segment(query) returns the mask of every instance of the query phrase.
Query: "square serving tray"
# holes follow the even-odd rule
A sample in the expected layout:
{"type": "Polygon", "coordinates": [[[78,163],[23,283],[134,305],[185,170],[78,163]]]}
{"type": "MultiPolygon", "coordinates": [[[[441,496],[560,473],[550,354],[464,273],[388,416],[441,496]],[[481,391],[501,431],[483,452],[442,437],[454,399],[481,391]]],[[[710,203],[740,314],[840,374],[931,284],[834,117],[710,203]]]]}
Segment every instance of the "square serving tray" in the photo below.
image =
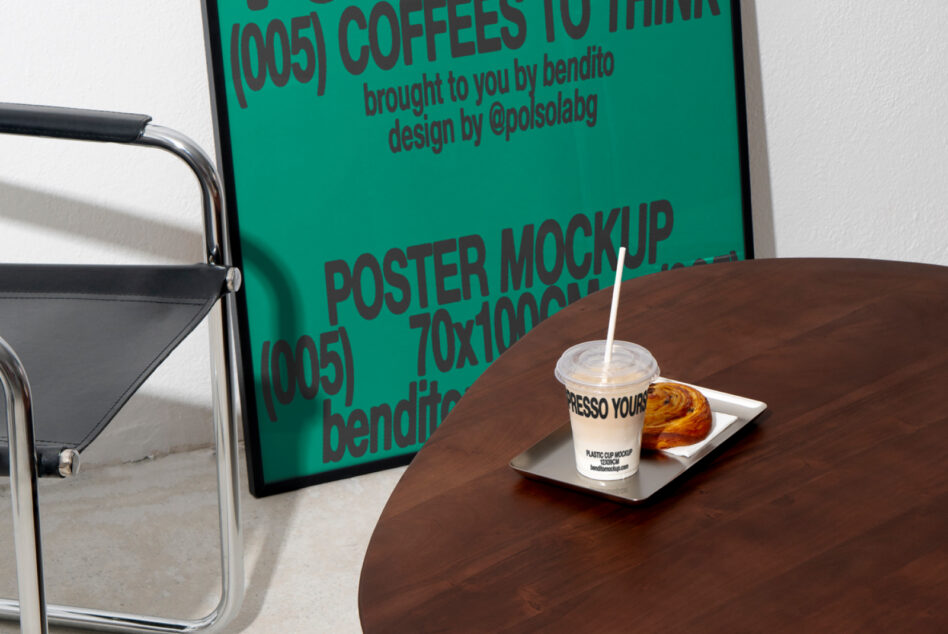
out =
{"type": "MultiPolygon", "coordinates": [[[[569,422],[511,460],[510,466],[525,477],[588,493],[626,504],[642,503],[703,459],[724,443],[766,409],[766,403],[698,386],[693,386],[707,397],[712,413],[736,416],[736,420],[715,433],[698,452],[688,457],[677,456],[661,451],[642,452],[637,473],[623,480],[601,481],[583,476],[576,470],[571,430],[569,422]]],[[[656,381],[674,381],[660,378],[656,381]]]]}

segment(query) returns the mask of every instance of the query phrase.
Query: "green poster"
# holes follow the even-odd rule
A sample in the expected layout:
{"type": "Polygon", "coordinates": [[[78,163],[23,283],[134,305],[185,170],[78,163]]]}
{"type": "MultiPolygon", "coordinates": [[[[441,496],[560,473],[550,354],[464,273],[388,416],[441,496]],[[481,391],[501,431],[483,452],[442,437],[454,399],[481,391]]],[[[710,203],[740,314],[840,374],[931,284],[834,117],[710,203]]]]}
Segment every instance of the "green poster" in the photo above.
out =
{"type": "Polygon", "coordinates": [[[227,189],[232,245],[245,279],[239,302],[252,492],[261,495],[408,462],[488,364],[543,318],[610,282],[619,245],[629,248],[625,268],[628,278],[676,267],[752,257],[748,232],[747,179],[738,2],[711,0],[205,0],[221,166],[227,189]]]}

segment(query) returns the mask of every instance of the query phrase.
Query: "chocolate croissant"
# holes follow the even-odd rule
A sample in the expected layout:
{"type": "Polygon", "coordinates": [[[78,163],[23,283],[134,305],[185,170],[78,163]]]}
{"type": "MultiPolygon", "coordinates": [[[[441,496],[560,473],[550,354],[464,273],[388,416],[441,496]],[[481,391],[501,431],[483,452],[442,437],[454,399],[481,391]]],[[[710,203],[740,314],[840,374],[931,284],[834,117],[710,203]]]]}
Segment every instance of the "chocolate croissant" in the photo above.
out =
{"type": "Polygon", "coordinates": [[[704,395],[694,388],[677,383],[664,382],[653,384],[649,388],[642,442],[642,449],[662,449],[693,444],[702,440],[709,434],[712,426],[712,416],[709,404],[704,395]]]}

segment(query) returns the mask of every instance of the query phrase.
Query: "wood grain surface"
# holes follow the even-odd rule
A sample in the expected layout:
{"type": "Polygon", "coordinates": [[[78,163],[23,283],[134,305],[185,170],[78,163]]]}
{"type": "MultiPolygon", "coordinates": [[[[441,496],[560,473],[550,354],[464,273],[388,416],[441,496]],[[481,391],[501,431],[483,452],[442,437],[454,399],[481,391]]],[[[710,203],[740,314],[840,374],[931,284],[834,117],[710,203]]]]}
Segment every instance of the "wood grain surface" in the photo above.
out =
{"type": "Polygon", "coordinates": [[[364,561],[358,599],[364,632],[787,632],[948,631],[948,268],[882,261],[810,259],[752,261],[675,270],[624,282],[616,337],[642,344],[656,356],[664,376],[767,402],[770,409],[708,460],[643,507],[625,506],[520,477],[507,462],[569,420],[562,387],[553,377],[554,362],[568,345],[605,336],[610,297],[608,289],[581,300],[542,323],[503,355],[476,382],[410,465],[382,513],[364,561]]]}

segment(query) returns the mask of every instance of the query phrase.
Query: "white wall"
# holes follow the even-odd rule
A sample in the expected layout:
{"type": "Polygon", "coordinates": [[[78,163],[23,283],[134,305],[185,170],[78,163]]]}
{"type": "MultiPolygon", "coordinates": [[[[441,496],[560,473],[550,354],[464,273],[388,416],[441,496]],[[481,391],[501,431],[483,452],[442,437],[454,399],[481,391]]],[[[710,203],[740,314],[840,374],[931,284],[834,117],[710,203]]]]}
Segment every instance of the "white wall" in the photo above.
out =
{"type": "MultiPolygon", "coordinates": [[[[948,1],[925,0],[901,4],[883,0],[744,0],[755,237],[759,257],[853,256],[948,264],[948,45],[948,1]]],[[[160,123],[183,131],[214,154],[199,0],[127,0],[63,2],[0,0],[0,100],[149,113],[160,123]]],[[[56,261],[111,262],[191,262],[200,260],[200,208],[192,175],[168,154],[140,149],[0,137],[0,260],[27,261],[39,257],[56,261]]],[[[102,461],[106,455],[127,459],[210,442],[206,333],[202,331],[177,350],[90,451],[87,460],[102,461]]]]}
{"type": "Polygon", "coordinates": [[[753,180],[757,245],[761,255],[866,257],[948,264],[948,37],[948,1],[930,0],[896,3],[880,0],[757,0],[752,4],[745,1],[746,34],[757,39],[746,47],[751,99],[753,180]],[[769,160],[769,188],[765,164],[769,160]],[[763,110],[759,102],[762,83],[763,110]]]}

